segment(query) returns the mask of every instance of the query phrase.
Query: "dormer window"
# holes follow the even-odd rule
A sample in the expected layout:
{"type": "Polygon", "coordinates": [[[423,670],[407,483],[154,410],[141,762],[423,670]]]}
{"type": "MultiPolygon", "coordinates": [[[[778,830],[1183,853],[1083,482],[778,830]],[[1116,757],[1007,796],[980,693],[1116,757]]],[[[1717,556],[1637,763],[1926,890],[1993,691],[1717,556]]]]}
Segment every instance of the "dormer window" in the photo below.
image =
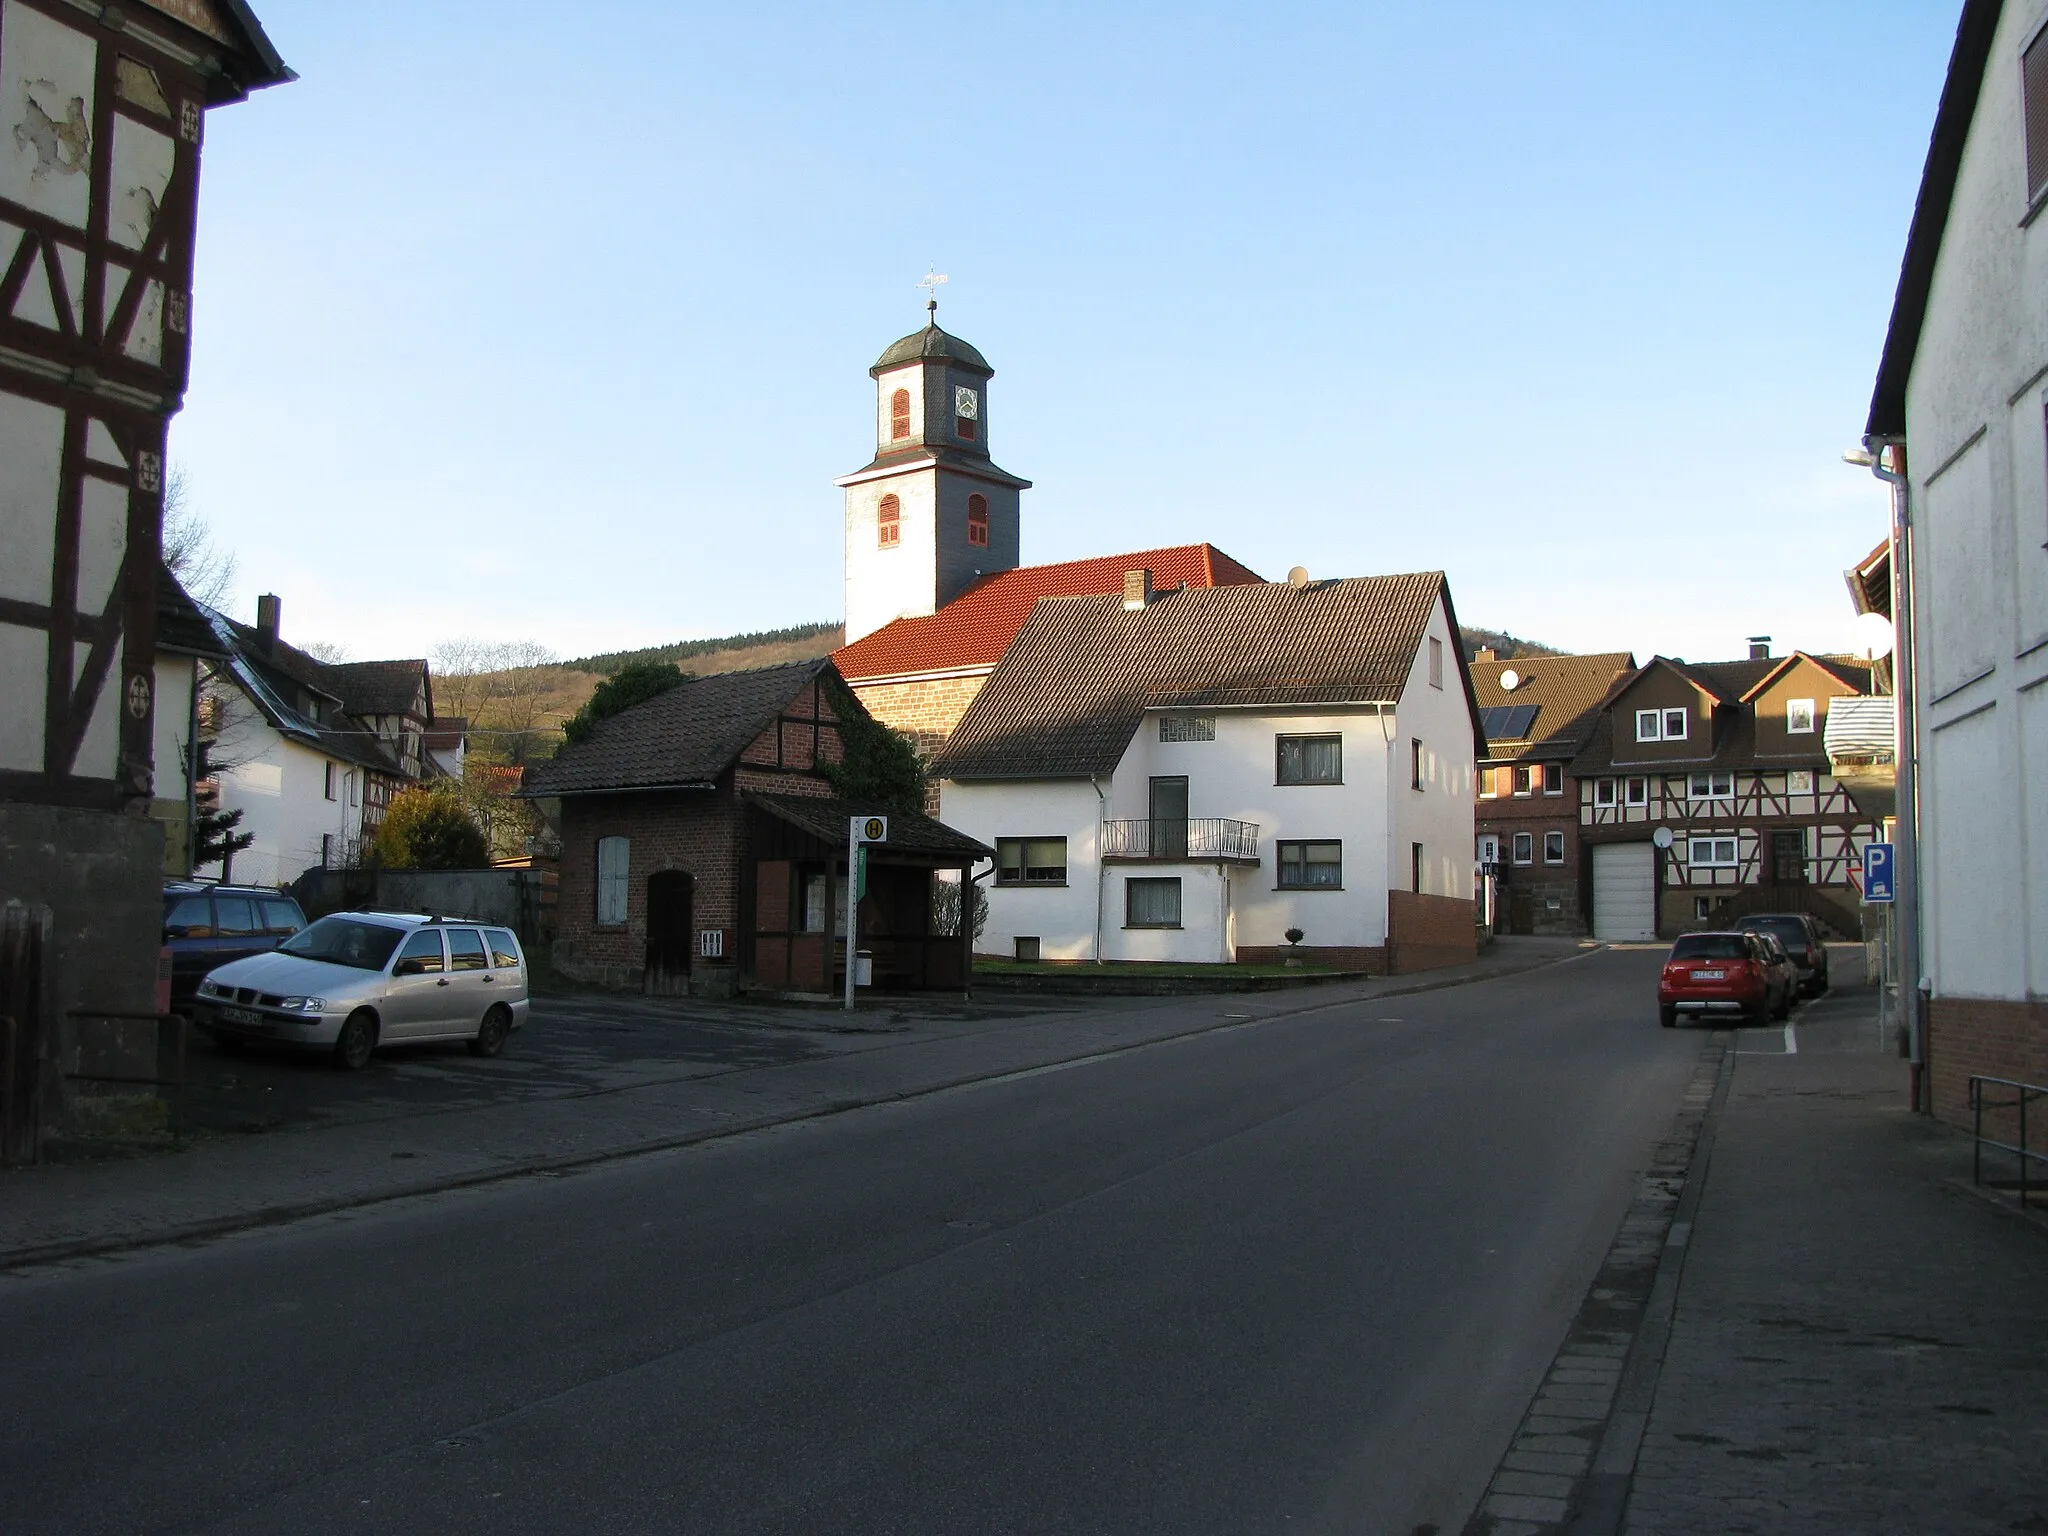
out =
{"type": "Polygon", "coordinates": [[[1640,742],[1685,740],[1687,736],[1687,710],[1680,708],[1657,710],[1636,710],[1636,739],[1640,742]]]}
{"type": "Polygon", "coordinates": [[[987,547],[989,543],[989,518],[988,503],[985,496],[976,493],[969,496],[968,507],[967,538],[970,546],[987,547]]]}
{"type": "Polygon", "coordinates": [[[878,507],[878,547],[885,548],[897,547],[900,543],[901,505],[899,497],[893,493],[883,496],[878,507]]]}
{"type": "Polygon", "coordinates": [[[890,413],[891,417],[890,436],[892,441],[906,440],[911,434],[911,413],[910,396],[908,390],[899,388],[891,396],[890,413]]]}

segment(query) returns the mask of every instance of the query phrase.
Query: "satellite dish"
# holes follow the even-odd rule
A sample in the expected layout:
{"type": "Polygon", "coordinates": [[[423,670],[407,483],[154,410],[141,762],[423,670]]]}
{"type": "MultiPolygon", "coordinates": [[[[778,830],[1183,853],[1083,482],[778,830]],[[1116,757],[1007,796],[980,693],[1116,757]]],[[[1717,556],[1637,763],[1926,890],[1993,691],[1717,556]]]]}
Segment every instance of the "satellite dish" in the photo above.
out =
{"type": "Polygon", "coordinates": [[[1309,574],[1306,568],[1302,566],[1296,566],[1290,569],[1287,578],[1288,584],[1297,590],[1305,588],[1309,581],[1309,574]]]}
{"type": "Polygon", "coordinates": [[[1500,674],[1499,683],[1503,690],[1512,692],[1519,685],[1522,680],[1518,672],[1510,668],[1500,674]]]}
{"type": "Polygon", "coordinates": [[[1894,648],[1895,633],[1892,621],[1884,615],[1873,612],[1867,612],[1858,616],[1855,622],[1856,650],[1870,657],[1888,656],[1894,648]]]}
{"type": "Polygon", "coordinates": [[[1652,841],[1657,848],[1667,850],[1672,847],[1674,840],[1674,835],[1670,827],[1658,827],[1653,834],[1652,841]]]}

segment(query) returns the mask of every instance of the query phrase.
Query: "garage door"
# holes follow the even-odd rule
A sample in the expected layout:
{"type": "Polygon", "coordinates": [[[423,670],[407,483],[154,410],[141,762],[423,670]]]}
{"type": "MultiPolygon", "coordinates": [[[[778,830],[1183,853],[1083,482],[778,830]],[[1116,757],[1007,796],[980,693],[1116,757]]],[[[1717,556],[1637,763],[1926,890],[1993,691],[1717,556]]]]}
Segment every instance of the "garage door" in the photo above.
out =
{"type": "Polygon", "coordinates": [[[1596,845],[1593,851],[1594,906],[1594,935],[1599,939],[1614,942],[1647,941],[1655,938],[1654,895],[1654,850],[1650,843],[1596,845]]]}

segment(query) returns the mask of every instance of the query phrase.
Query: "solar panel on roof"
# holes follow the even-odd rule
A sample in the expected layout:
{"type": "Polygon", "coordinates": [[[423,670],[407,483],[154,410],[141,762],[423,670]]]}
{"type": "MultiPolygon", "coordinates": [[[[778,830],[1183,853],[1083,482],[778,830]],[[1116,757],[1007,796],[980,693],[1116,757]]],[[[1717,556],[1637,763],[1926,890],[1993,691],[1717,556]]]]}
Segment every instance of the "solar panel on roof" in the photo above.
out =
{"type": "Polygon", "coordinates": [[[1538,712],[1538,705],[1521,704],[1486,707],[1480,711],[1482,730],[1489,740],[1524,740],[1538,712]]]}

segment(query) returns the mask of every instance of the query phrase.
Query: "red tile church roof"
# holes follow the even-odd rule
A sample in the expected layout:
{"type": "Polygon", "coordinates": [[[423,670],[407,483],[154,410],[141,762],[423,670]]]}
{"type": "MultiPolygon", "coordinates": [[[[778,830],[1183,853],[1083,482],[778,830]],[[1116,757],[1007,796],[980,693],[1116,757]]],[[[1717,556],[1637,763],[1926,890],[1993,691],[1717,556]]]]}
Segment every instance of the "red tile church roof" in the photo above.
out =
{"type": "Polygon", "coordinates": [[[992,666],[999,661],[1041,598],[1104,595],[1122,592],[1124,572],[1150,568],[1155,590],[1259,584],[1265,579],[1211,545],[1195,544],[1054,564],[1018,568],[987,577],[932,615],[899,619],[832,654],[843,677],[853,680],[992,666]]]}

